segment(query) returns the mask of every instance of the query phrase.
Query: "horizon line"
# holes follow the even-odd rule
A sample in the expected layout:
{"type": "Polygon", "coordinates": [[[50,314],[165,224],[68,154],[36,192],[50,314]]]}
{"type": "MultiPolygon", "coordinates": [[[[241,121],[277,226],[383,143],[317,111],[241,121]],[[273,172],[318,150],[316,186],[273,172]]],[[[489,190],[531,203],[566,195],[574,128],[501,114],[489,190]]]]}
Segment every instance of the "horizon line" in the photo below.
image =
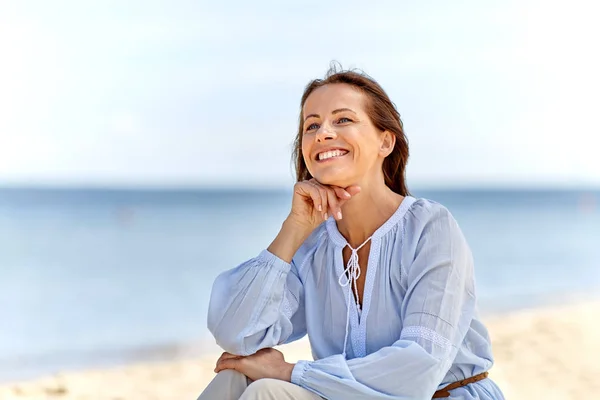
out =
{"type": "MultiPolygon", "coordinates": [[[[234,192],[238,191],[249,192],[257,191],[264,192],[281,192],[288,191],[293,187],[293,183],[286,185],[224,185],[194,184],[182,185],[133,184],[26,184],[4,183],[0,182],[0,191],[24,190],[39,191],[101,191],[124,192],[214,192],[220,191],[225,192],[234,192]]],[[[510,191],[528,191],[532,192],[553,191],[600,191],[600,184],[588,184],[580,183],[567,185],[563,184],[533,184],[528,182],[515,184],[501,183],[493,185],[487,184],[416,184],[409,188],[410,191],[510,191]]]]}

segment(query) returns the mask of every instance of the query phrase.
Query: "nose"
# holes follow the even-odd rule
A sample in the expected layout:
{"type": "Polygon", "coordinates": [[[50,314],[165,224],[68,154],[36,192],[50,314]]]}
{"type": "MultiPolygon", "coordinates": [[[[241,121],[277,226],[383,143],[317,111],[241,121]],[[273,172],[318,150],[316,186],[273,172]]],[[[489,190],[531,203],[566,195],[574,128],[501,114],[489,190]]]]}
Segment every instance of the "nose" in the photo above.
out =
{"type": "Polygon", "coordinates": [[[315,138],[317,142],[321,142],[326,140],[335,139],[337,136],[335,132],[328,127],[324,126],[323,126],[316,132],[316,136],[315,138]]]}

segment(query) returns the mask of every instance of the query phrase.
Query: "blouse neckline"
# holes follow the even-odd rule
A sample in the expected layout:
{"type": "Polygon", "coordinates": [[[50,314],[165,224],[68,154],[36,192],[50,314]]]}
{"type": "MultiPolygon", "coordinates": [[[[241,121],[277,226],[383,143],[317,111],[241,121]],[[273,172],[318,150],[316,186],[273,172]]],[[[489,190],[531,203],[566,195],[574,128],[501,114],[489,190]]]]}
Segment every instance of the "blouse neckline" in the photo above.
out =
{"type": "MultiPolygon", "coordinates": [[[[378,228],[375,231],[371,237],[373,239],[377,239],[383,236],[391,230],[404,216],[410,207],[416,200],[413,196],[405,196],[404,198],[394,213],[378,228]]],[[[349,244],[342,234],[338,230],[336,221],[332,216],[326,220],[326,228],[329,235],[333,242],[338,246],[344,247],[349,244]]]]}

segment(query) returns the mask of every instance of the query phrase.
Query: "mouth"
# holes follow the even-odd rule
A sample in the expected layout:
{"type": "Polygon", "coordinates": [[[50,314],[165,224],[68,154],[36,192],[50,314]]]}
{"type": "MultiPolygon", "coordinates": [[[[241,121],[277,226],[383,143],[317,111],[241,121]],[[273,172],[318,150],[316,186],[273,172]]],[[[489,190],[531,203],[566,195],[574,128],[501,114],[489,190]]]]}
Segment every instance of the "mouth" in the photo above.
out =
{"type": "Polygon", "coordinates": [[[318,163],[319,161],[319,163],[332,161],[343,157],[349,153],[347,150],[339,149],[331,149],[333,150],[329,150],[318,153],[315,158],[318,163]]]}

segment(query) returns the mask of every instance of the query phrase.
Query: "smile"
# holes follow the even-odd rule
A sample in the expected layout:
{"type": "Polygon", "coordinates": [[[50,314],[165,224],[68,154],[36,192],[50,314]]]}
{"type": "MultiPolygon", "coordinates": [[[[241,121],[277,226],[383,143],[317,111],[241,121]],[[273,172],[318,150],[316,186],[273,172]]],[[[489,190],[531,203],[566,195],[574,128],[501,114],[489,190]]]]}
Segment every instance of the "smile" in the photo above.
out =
{"type": "Polygon", "coordinates": [[[325,151],[317,154],[317,160],[320,161],[324,161],[333,159],[341,157],[347,154],[348,152],[349,151],[338,149],[335,150],[325,151]]]}

